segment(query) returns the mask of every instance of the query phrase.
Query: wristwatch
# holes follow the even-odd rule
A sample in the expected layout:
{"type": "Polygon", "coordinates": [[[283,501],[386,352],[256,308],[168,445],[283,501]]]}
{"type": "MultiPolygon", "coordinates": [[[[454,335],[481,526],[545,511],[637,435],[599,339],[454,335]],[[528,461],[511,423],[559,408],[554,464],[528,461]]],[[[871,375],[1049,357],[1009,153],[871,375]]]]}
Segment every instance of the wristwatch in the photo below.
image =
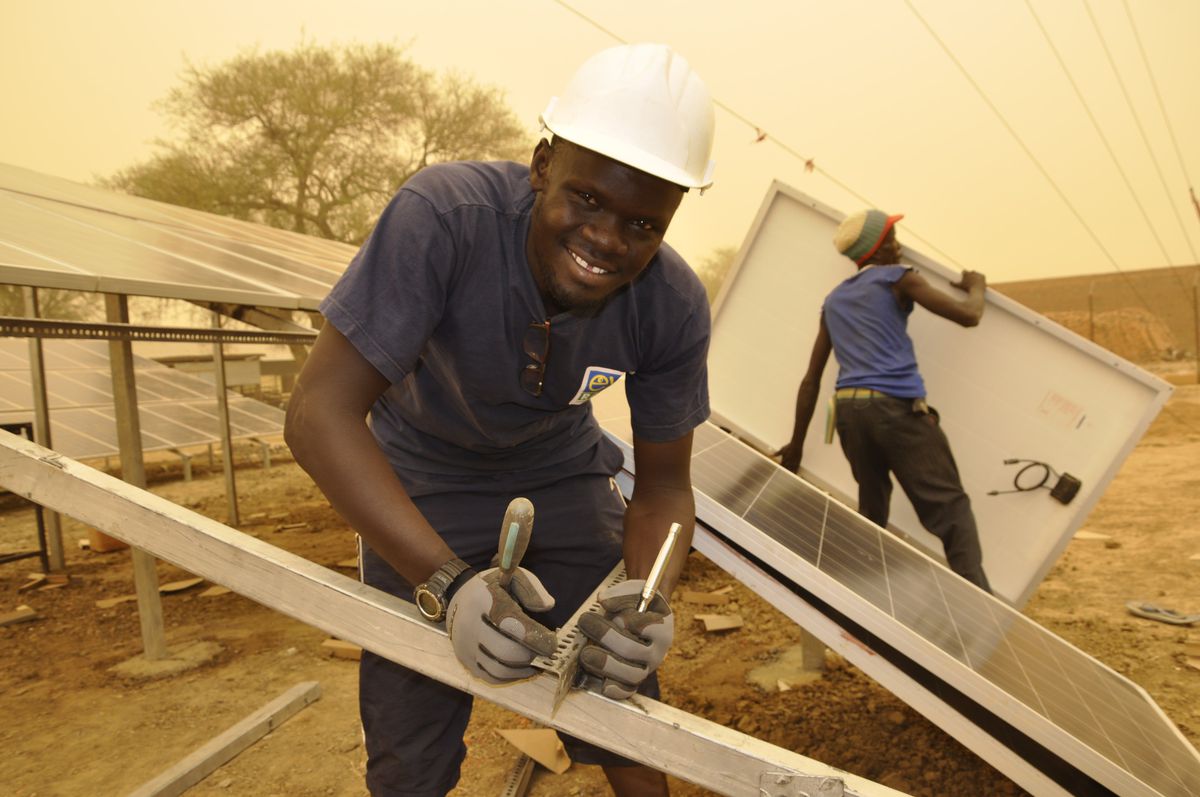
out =
{"type": "Polygon", "coordinates": [[[449,599],[448,591],[457,579],[471,567],[460,558],[454,558],[442,565],[424,582],[418,585],[414,591],[414,600],[419,611],[430,622],[439,623],[444,619],[449,599]]]}

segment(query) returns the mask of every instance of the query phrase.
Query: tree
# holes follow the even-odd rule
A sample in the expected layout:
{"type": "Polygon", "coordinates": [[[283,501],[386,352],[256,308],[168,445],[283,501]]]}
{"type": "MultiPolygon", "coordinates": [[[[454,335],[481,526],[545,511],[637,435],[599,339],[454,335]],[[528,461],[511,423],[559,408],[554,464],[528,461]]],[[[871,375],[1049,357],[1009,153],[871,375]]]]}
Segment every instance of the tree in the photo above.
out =
{"type": "Polygon", "coordinates": [[[713,250],[711,254],[702,260],[695,270],[705,287],[710,302],[714,301],[719,292],[737,253],[736,247],[730,246],[722,246],[713,250]]]}
{"type": "MultiPolygon", "coordinates": [[[[102,303],[98,304],[95,299],[95,294],[83,293],[65,290],[40,288],[37,292],[39,317],[48,319],[98,321],[104,318],[102,303]]],[[[1,285],[0,290],[0,315],[18,317],[26,316],[23,287],[15,285],[1,285]]]]}
{"type": "Polygon", "coordinates": [[[157,142],[161,152],[108,178],[105,184],[141,196],[356,244],[365,238],[386,201],[416,170],[438,161],[524,157],[532,147],[527,133],[496,88],[483,87],[458,74],[436,75],[412,63],[395,45],[321,47],[304,41],[294,51],[245,52],[214,68],[186,67],[182,85],[172,90],[159,105],[182,135],[178,140],[157,142]]]}

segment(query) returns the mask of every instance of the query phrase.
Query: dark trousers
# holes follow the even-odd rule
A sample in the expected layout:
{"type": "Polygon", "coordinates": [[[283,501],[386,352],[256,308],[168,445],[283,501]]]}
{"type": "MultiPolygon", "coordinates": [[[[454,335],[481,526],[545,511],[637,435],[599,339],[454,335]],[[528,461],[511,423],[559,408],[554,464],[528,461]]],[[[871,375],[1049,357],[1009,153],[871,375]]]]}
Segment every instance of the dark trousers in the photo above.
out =
{"type": "Polygon", "coordinates": [[[974,516],[946,437],[940,426],[936,410],[914,411],[913,400],[887,397],[841,399],[837,401],[836,424],[842,447],[859,487],[859,513],[885,528],[889,517],[893,473],[912,504],[923,526],[941,540],[949,568],[990,593],[990,587],[982,567],[982,554],[974,516]]]}
{"type": "MultiPolygon", "coordinates": [[[[455,786],[466,750],[463,740],[474,697],[364,650],[361,661],[359,700],[368,756],[366,783],[373,797],[442,797],[455,786]]],[[[564,480],[546,488],[522,493],[534,503],[535,515],[530,544],[521,565],[536,574],[557,602],[550,612],[530,615],[553,630],[563,625],[622,557],[623,502],[607,477],[587,476],[564,480]]],[[[415,499],[416,505],[458,556],[479,570],[488,568],[496,552],[502,519],[511,495],[459,494],[428,496],[415,499]]],[[[363,546],[363,581],[409,601],[413,588],[373,551],[363,546]]],[[[573,760],[582,763],[622,766],[633,762],[564,735],[562,740],[573,760]]],[[[644,685],[646,695],[658,697],[657,681],[651,677],[644,685]]]]}

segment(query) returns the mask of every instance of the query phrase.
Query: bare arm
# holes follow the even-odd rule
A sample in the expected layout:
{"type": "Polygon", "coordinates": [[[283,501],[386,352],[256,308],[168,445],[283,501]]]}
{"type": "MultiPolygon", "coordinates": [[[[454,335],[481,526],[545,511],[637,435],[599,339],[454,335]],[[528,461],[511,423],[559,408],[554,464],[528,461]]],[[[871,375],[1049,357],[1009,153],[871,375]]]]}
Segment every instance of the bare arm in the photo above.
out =
{"type": "Polygon", "coordinates": [[[694,533],[695,505],[690,476],[690,466],[693,432],[676,440],[664,443],[653,443],[634,437],[634,453],[636,477],[634,491],[625,514],[623,551],[628,579],[645,579],[672,524],[678,522],[681,528],[673,555],[658,592],[665,596],[670,595],[683,569],[694,533]]]}
{"type": "Polygon", "coordinates": [[[975,327],[982,317],[985,305],[986,277],[979,272],[963,270],[961,280],[950,284],[967,295],[956,296],[945,293],[935,288],[916,271],[910,271],[896,283],[897,294],[902,301],[915,302],[931,312],[965,327],[975,327]]]}
{"type": "Polygon", "coordinates": [[[298,379],[288,407],[285,425],[285,439],[300,466],[313,478],[338,513],[361,535],[363,539],[409,582],[418,585],[454,555],[414,505],[389,464],[366,424],[366,417],[375,400],[390,386],[387,381],[332,324],[324,325],[298,379]]]}
{"type": "Polygon", "coordinates": [[[807,370],[800,384],[797,395],[793,434],[791,440],[775,454],[781,458],[781,464],[787,469],[798,473],[806,434],[812,417],[819,394],[821,378],[832,349],[831,340],[822,315],[817,338],[814,342],[807,370]]]}

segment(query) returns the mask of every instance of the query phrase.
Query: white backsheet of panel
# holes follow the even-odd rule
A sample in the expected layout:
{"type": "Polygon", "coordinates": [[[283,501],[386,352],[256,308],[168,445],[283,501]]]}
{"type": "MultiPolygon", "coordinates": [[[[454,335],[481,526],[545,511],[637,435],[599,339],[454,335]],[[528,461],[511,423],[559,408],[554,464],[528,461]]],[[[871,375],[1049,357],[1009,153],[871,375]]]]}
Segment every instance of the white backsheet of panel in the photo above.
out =
{"type": "MultiPolygon", "coordinates": [[[[908,322],[931,405],[938,408],[979,524],[986,570],[995,592],[1018,607],[1027,601],[1170,394],[1169,384],[991,290],[983,319],[978,327],[965,329],[917,307],[908,322]],[[1044,489],[989,497],[988,491],[1011,489],[1018,466],[1003,464],[1009,458],[1038,460],[1083,481],[1077,497],[1063,506],[1044,489]]],[[[716,303],[709,366],[713,419],[765,449],[774,450],[791,438],[797,387],[806,368],[825,296],[855,268],[832,247],[833,234],[841,214],[778,182],[772,186],[716,303]]],[[[836,439],[825,445],[826,403],[836,382],[837,364],[831,355],[804,450],[802,476],[854,507],[858,490],[836,439]]],[[[939,540],[924,530],[898,485],[892,499],[891,527],[939,559],[943,557],[939,540]]],[[[952,292],[948,283],[959,275],[906,246],[902,221],[898,238],[904,245],[904,258],[937,287],[952,292]]]]}

